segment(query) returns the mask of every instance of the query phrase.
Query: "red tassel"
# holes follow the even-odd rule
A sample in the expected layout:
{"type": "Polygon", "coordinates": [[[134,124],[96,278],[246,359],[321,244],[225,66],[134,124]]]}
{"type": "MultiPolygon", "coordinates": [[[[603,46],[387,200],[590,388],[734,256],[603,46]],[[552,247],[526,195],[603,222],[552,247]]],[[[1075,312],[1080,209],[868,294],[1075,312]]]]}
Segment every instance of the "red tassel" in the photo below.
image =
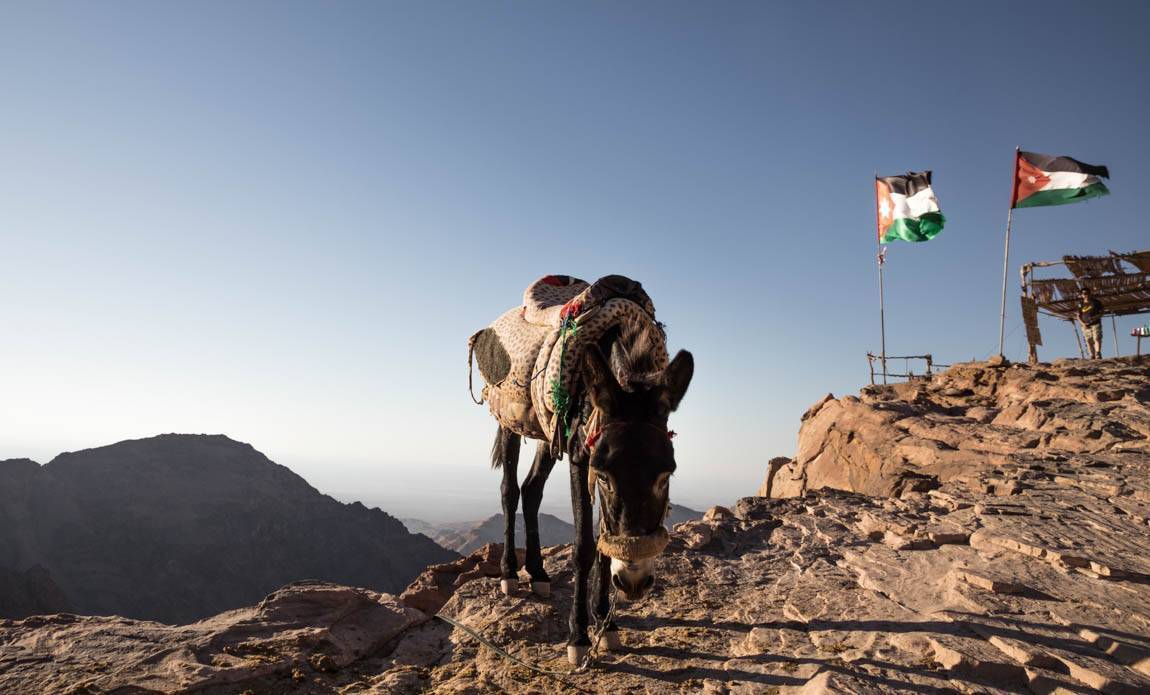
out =
{"type": "Polygon", "coordinates": [[[668,438],[670,439],[674,439],[677,435],[676,431],[670,430],[668,432],[668,438]]]}
{"type": "Polygon", "coordinates": [[[560,314],[561,319],[573,318],[579,315],[582,309],[582,302],[573,299],[565,304],[561,309],[560,314]]]}
{"type": "Polygon", "coordinates": [[[589,451],[593,450],[602,433],[601,429],[597,430],[586,438],[586,446],[589,451]]]}

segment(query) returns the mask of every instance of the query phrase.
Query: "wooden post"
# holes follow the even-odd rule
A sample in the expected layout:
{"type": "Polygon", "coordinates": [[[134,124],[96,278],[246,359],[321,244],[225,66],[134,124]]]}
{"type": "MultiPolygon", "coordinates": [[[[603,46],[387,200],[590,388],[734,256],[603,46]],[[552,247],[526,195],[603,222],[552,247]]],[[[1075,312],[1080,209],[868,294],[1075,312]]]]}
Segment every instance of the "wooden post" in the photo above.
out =
{"type": "MultiPolygon", "coordinates": [[[[1020,294],[1029,299],[1033,299],[1030,281],[1032,278],[1032,263],[1027,263],[1020,267],[1020,294]]],[[[1036,345],[1032,340],[1031,332],[1028,323],[1025,328],[1027,334],[1028,352],[1028,364],[1037,364],[1038,360],[1036,345]]],[[[1035,308],[1034,325],[1037,333],[1038,328],[1037,315],[1037,308],[1035,308]]],[[[1023,313],[1024,324],[1027,321],[1026,310],[1023,313]]]]}
{"type": "Polygon", "coordinates": [[[1085,359],[1085,353],[1082,340],[1079,335],[1079,332],[1077,327],[1077,323],[1075,320],[1071,320],[1071,324],[1075,334],[1077,343],[1079,348],[1081,358],[1085,359]]]}
{"type": "Polygon", "coordinates": [[[1112,330],[1114,341],[1114,349],[1115,357],[1121,356],[1118,345],[1118,335],[1116,325],[1116,318],[1112,313],[1111,317],[1112,321],[1112,330]]]}

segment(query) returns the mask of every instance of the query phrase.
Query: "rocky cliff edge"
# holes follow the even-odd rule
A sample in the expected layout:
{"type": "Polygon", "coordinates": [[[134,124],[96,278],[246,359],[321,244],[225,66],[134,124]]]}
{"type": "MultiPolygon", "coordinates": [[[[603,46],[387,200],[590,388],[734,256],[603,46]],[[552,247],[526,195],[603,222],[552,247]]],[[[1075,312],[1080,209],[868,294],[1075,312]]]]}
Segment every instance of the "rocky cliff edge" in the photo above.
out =
{"type": "MultiPolygon", "coordinates": [[[[430,614],[442,609],[513,653],[545,668],[566,670],[563,647],[571,595],[570,546],[555,546],[544,553],[554,592],[547,600],[524,592],[508,599],[497,587],[499,546],[487,546],[466,559],[426,569],[401,599],[334,585],[304,584],[288,586],[259,605],[186,626],[61,615],[0,622],[0,692],[70,692],[343,693],[631,692],[792,693],[1150,693],[1150,469],[1145,424],[1150,361],[1114,360],[1103,363],[1027,367],[964,365],[928,383],[870,390],[857,403],[827,400],[803,421],[807,436],[824,408],[830,422],[842,424],[842,412],[897,414],[865,435],[870,446],[893,454],[876,471],[902,471],[879,479],[898,482],[887,497],[811,486],[810,467],[801,494],[781,499],[749,497],[678,526],[658,566],[659,584],[648,600],[620,607],[624,650],[602,655],[588,673],[555,678],[513,664],[430,614]],[[943,452],[938,458],[911,459],[920,450],[943,452]],[[946,440],[938,432],[969,432],[946,440]]],[[[864,434],[841,432],[834,441],[848,447],[864,434]]]]}

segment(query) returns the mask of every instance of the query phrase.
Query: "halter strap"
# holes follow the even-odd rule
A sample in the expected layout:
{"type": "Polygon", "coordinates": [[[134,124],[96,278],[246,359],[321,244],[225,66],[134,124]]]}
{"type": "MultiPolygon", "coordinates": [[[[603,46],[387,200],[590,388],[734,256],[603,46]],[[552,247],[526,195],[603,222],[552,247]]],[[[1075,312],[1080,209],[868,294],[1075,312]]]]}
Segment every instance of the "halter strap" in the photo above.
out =
{"type": "Polygon", "coordinates": [[[673,439],[677,436],[676,432],[652,423],[639,421],[615,421],[599,427],[591,433],[585,437],[585,446],[589,451],[593,451],[595,446],[605,430],[613,427],[642,425],[656,429],[658,431],[667,435],[668,439],[673,439]]]}

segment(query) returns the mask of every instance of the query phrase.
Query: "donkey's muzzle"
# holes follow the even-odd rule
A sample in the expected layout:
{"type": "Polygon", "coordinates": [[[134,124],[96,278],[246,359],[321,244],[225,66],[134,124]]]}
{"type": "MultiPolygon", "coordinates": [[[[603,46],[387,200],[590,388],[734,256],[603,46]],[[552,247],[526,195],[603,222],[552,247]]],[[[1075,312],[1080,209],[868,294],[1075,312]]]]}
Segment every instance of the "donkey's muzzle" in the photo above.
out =
{"type": "Polygon", "coordinates": [[[635,562],[624,562],[612,559],[611,564],[611,581],[616,590],[628,601],[637,601],[644,597],[655,584],[654,565],[653,559],[642,560],[635,562]]]}
{"type": "Polygon", "coordinates": [[[669,542],[669,535],[665,527],[659,526],[655,532],[639,536],[629,536],[601,534],[597,543],[599,552],[611,558],[611,578],[613,586],[626,600],[632,601],[639,600],[649,592],[655,581],[654,571],[655,565],[654,558],[660,554],[669,542]]]}
{"type": "Polygon", "coordinates": [[[669,535],[665,527],[660,525],[656,531],[647,535],[631,536],[600,534],[597,544],[599,552],[613,559],[631,563],[650,559],[659,555],[665,548],[669,541],[669,535]]]}

